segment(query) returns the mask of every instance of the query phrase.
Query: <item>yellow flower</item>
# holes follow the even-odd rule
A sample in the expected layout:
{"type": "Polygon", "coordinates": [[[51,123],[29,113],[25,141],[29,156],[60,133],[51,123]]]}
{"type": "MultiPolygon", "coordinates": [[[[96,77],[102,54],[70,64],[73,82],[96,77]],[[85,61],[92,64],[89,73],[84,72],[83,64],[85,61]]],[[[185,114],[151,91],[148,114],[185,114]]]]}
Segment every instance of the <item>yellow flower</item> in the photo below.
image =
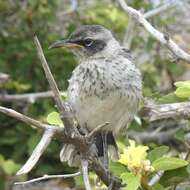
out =
{"type": "Polygon", "coordinates": [[[123,154],[121,154],[121,157],[119,161],[121,163],[128,166],[128,168],[132,173],[137,174],[141,174],[146,173],[152,171],[153,171],[153,167],[151,165],[150,161],[146,159],[147,155],[147,150],[150,149],[146,146],[139,145],[137,146],[135,145],[135,141],[131,140],[129,140],[129,144],[131,144],[125,149],[123,154]]]}

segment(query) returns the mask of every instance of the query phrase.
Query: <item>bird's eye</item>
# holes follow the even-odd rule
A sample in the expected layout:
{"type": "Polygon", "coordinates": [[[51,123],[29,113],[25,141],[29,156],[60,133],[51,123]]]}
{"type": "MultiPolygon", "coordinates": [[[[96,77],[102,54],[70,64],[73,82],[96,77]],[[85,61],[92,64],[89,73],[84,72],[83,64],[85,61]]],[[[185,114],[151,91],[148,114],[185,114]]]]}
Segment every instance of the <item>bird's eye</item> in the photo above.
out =
{"type": "Polygon", "coordinates": [[[93,44],[93,40],[88,38],[84,40],[84,42],[85,46],[89,47],[93,44]]]}

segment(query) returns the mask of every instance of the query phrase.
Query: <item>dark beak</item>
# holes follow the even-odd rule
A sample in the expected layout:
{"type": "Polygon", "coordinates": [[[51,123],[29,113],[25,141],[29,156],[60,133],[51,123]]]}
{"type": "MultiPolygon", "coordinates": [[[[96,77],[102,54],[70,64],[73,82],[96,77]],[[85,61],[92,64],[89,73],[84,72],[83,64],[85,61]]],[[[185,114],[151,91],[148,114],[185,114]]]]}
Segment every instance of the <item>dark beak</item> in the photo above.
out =
{"type": "Polygon", "coordinates": [[[50,45],[48,49],[57,48],[65,47],[68,48],[81,48],[82,46],[74,42],[72,42],[69,40],[59,40],[61,41],[54,42],[54,43],[50,45]]]}

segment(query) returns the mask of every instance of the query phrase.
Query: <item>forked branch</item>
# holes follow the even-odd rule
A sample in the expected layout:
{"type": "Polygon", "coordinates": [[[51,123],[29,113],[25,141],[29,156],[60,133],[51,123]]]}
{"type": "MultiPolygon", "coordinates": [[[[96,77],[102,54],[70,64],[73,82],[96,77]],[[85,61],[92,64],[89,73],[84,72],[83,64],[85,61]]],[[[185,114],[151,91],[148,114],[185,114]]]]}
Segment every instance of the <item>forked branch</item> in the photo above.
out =
{"type": "Polygon", "coordinates": [[[170,118],[175,118],[179,117],[185,119],[190,119],[190,102],[182,102],[180,103],[162,104],[147,103],[141,111],[139,112],[141,117],[149,118],[148,119],[149,121],[153,121],[161,119],[170,118]]]}
{"type": "Polygon", "coordinates": [[[61,95],[58,88],[53,76],[48,65],[45,57],[40,43],[37,37],[38,36],[34,36],[34,40],[36,47],[39,59],[40,59],[41,63],[47,79],[49,83],[49,84],[54,96],[53,97],[54,99],[61,116],[62,120],[63,120],[66,131],[70,134],[74,131],[76,132],[76,131],[73,124],[73,119],[71,119],[71,110],[69,110],[69,107],[64,104],[62,100],[61,95]]]}
{"type": "Polygon", "coordinates": [[[36,164],[43,153],[50,143],[55,133],[55,130],[49,129],[50,130],[46,130],[43,135],[40,141],[32,153],[32,154],[28,160],[24,165],[17,173],[16,175],[19,175],[26,174],[32,170],[32,169],[36,164]]]}
{"type": "Polygon", "coordinates": [[[15,185],[24,185],[40,181],[49,179],[58,178],[66,178],[75,177],[81,175],[81,172],[77,172],[72,174],[56,175],[45,175],[41,177],[32,179],[33,180],[29,180],[24,182],[16,182],[15,185]]]}
{"type": "Polygon", "coordinates": [[[164,34],[159,31],[148,22],[141,12],[127,5],[128,4],[124,1],[126,0],[118,0],[123,10],[127,12],[132,18],[136,20],[136,22],[142,25],[152,36],[162,44],[166,46],[178,59],[181,59],[189,63],[190,63],[190,54],[181,49],[169,36],[164,34]]]}
{"type": "Polygon", "coordinates": [[[15,110],[1,106],[0,107],[0,112],[1,112],[9,116],[21,121],[25,123],[36,127],[43,130],[45,130],[49,127],[47,125],[40,122],[27,116],[25,116],[25,115],[15,111],[15,110]]]}
{"type": "Polygon", "coordinates": [[[82,158],[81,163],[82,171],[83,179],[86,190],[91,190],[91,189],[88,173],[88,161],[87,160],[83,160],[82,158]]]}
{"type": "MultiPolygon", "coordinates": [[[[37,92],[21,94],[3,94],[5,93],[0,94],[0,101],[3,102],[14,102],[19,101],[33,103],[37,100],[47,98],[52,98],[53,96],[53,95],[52,91],[47,91],[45,92],[37,92]]],[[[65,96],[65,93],[63,92],[60,93],[62,94],[60,95],[65,96]]]]}
{"type": "MultiPolygon", "coordinates": [[[[44,55],[40,44],[36,35],[34,39],[38,53],[40,59],[48,81],[52,91],[55,102],[64,122],[64,128],[57,127],[52,125],[44,124],[36,120],[10,109],[0,106],[0,112],[22,121],[28,124],[36,127],[43,130],[44,134],[41,140],[24,166],[18,171],[17,175],[28,173],[35,165],[51,141],[54,136],[59,138],[63,142],[69,144],[73,144],[80,153],[82,158],[85,157],[85,161],[83,160],[81,161],[82,171],[84,179],[85,186],[87,190],[90,190],[90,183],[88,179],[88,163],[91,163],[92,168],[104,183],[108,186],[113,183],[111,190],[116,190],[120,189],[121,185],[121,181],[113,176],[112,176],[110,172],[106,170],[99,160],[97,158],[94,152],[90,153],[91,147],[91,143],[88,142],[89,138],[93,138],[96,133],[101,129],[109,123],[105,123],[99,126],[94,130],[86,136],[82,136],[75,127],[74,122],[71,111],[67,105],[62,101],[61,96],[56,83],[52,75],[44,55]]],[[[24,184],[41,180],[51,178],[48,176],[43,176],[43,177],[31,180],[27,182],[22,182],[19,184],[24,184]]]]}

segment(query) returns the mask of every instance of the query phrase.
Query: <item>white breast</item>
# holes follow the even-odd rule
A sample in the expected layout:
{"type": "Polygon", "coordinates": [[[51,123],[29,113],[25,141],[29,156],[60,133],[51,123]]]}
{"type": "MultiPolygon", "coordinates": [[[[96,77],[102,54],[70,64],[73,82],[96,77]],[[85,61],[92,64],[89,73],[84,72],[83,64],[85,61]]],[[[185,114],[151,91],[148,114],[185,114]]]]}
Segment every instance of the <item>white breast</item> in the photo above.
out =
{"type": "Polygon", "coordinates": [[[141,96],[141,82],[140,78],[136,78],[131,75],[137,75],[137,77],[140,77],[138,70],[134,66],[128,65],[132,63],[130,63],[125,60],[122,64],[121,61],[117,66],[117,63],[106,63],[105,60],[101,63],[99,59],[96,61],[92,61],[88,63],[84,63],[80,65],[75,69],[71,78],[68,91],[69,101],[75,112],[76,117],[81,127],[86,126],[90,131],[97,126],[106,122],[110,122],[110,125],[108,125],[106,130],[112,130],[115,134],[122,128],[126,127],[133,118],[138,106],[139,100],[141,96]]]}

